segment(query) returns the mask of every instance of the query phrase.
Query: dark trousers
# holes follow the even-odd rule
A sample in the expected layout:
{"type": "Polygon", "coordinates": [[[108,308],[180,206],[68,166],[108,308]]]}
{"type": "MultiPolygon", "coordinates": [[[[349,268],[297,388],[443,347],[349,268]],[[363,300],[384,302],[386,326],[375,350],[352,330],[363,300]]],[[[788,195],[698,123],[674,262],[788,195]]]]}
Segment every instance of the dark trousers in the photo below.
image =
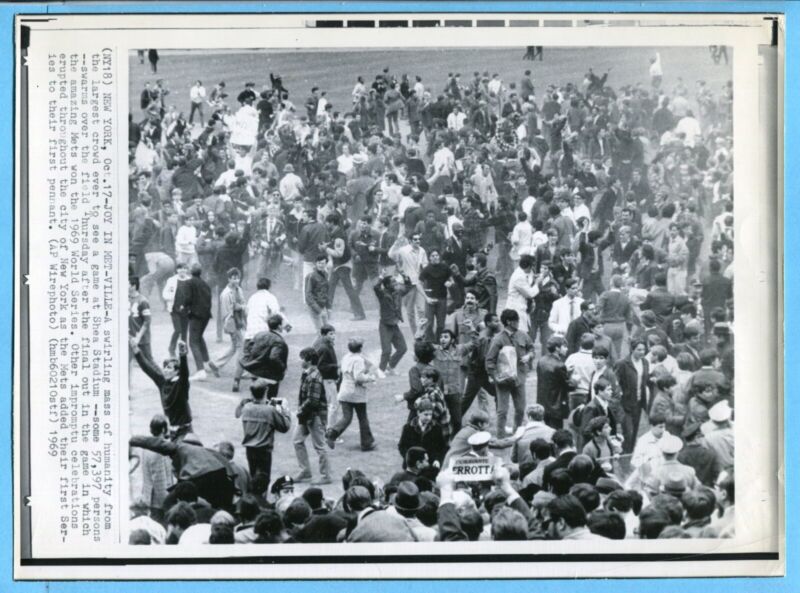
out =
{"type": "Polygon", "coordinates": [[[208,501],[212,508],[230,511],[234,507],[232,503],[235,489],[234,484],[228,475],[225,469],[220,469],[215,471],[191,478],[198,491],[198,495],[208,501]]]}
{"type": "Polygon", "coordinates": [[[425,307],[426,311],[425,315],[427,320],[427,324],[426,328],[425,337],[427,341],[438,341],[440,334],[444,328],[447,311],[447,298],[440,298],[432,303],[426,303],[425,307]]]}
{"type": "Polygon", "coordinates": [[[203,319],[195,317],[188,318],[189,342],[189,346],[196,364],[198,371],[205,369],[205,363],[209,363],[209,356],[203,334],[209,322],[208,318],[203,319]]]}
{"type": "Polygon", "coordinates": [[[172,322],[173,330],[169,345],[169,352],[170,356],[174,357],[176,353],[176,348],[178,339],[181,338],[186,342],[186,329],[188,328],[188,324],[184,324],[182,320],[182,316],[177,313],[173,312],[170,314],[172,322]]]}
{"type": "Polygon", "coordinates": [[[538,333],[541,347],[540,351],[542,354],[546,352],[546,347],[547,341],[553,332],[549,327],[549,317],[539,316],[535,314],[531,316],[531,324],[530,333],[531,341],[535,344],[537,335],[538,333]]]}
{"type": "Polygon", "coordinates": [[[445,395],[445,400],[450,416],[452,429],[451,434],[455,435],[460,429],[462,425],[462,398],[460,393],[449,393],[445,395]]]}
{"type": "Polygon", "coordinates": [[[328,432],[328,436],[334,440],[340,436],[351,424],[354,411],[358,419],[360,436],[360,444],[362,449],[370,449],[374,444],[374,438],[369,423],[367,412],[367,403],[362,403],[340,402],[342,415],[340,419],[328,432]]]}
{"type": "Polygon", "coordinates": [[[624,417],[622,420],[623,435],[624,439],[623,444],[623,453],[625,454],[632,453],[637,439],[641,415],[641,410],[638,406],[634,411],[625,411],[624,417]]]}
{"type": "Polygon", "coordinates": [[[469,409],[481,388],[495,398],[496,393],[494,384],[490,383],[488,375],[482,374],[469,373],[467,377],[464,393],[461,403],[461,416],[463,417],[469,409]]]}
{"type": "Polygon", "coordinates": [[[353,287],[350,275],[351,275],[350,267],[342,266],[333,270],[329,279],[328,302],[332,309],[336,289],[339,282],[341,281],[350,302],[351,311],[355,317],[365,318],[364,310],[358,295],[353,287]]]}
{"type": "Polygon", "coordinates": [[[398,325],[389,325],[382,322],[379,325],[379,333],[381,345],[381,355],[379,367],[383,372],[388,368],[394,369],[407,351],[407,346],[401,330],[398,325]],[[394,353],[391,352],[394,347],[394,353]]]}
{"type": "Polygon", "coordinates": [[[199,113],[200,124],[204,124],[203,106],[202,102],[198,103],[192,102],[191,105],[190,114],[189,118],[188,123],[192,123],[195,112],[199,113]]]}
{"type": "Polygon", "coordinates": [[[250,474],[253,478],[257,473],[265,473],[269,483],[271,474],[272,452],[268,447],[246,447],[245,450],[250,474]]]}

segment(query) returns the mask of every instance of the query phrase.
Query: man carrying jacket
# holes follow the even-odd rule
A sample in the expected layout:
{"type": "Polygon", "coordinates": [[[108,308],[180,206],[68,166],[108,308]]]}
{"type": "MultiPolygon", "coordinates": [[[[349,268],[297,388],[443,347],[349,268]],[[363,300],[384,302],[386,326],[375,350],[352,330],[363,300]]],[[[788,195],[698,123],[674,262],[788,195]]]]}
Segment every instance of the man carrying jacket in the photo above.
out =
{"type": "Polygon", "coordinates": [[[528,333],[519,329],[520,319],[519,314],[514,309],[507,309],[502,312],[500,319],[504,329],[493,338],[486,355],[486,370],[497,391],[497,438],[503,438],[508,433],[506,422],[510,399],[514,406],[514,429],[518,428],[523,422],[526,404],[525,381],[530,362],[534,355],[532,342],[528,333]],[[511,369],[510,361],[516,364],[516,377],[503,372],[511,369]],[[505,359],[506,364],[498,365],[499,359],[505,359]],[[501,358],[501,350],[504,354],[501,358]]]}
{"type": "Polygon", "coordinates": [[[280,383],[283,379],[287,368],[288,352],[288,346],[282,334],[284,330],[284,320],[281,314],[274,314],[268,318],[268,330],[256,334],[254,338],[245,344],[243,355],[239,363],[244,370],[259,378],[266,379],[270,385],[267,394],[268,399],[277,397],[280,383]]]}

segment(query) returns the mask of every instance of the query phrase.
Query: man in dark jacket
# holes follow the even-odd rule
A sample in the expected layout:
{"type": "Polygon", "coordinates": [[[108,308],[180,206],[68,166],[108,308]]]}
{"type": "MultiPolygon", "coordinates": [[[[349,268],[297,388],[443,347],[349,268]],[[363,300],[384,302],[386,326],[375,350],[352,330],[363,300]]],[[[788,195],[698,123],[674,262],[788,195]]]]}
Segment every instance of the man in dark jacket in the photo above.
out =
{"type": "Polygon", "coordinates": [[[305,302],[315,326],[319,329],[327,322],[330,307],[328,275],[326,271],[327,261],[327,255],[319,254],[316,259],[315,267],[311,273],[306,276],[304,284],[305,288],[304,292],[305,302]]]}
{"type": "Polygon", "coordinates": [[[181,316],[185,334],[188,328],[189,346],[197,367],[197,372],[189,379],[199,381],[207,380],[206,365],[212,373],[218,376],[218,369],[210,360],[203,334],[211,318],[212,296],[210,286],[201,278],[202,270],[200,264],[193,264],[191,271],[191,278],[187,281],[180,284],[175,299],[173,310],[178,312],[181,316]]]}
{"type": "Polygon", "coordinates": [[[688,297],[670,293],[667,288],[667,276],[665,272],[658,272],[654,278],[655,286],[648,294],[640,308],[643,312],[649,310],[655,314],[657,324],[663,327],[665,323],[673,314],[675,310],[688,302],[688,297]]]}
{"type": "Polygon", "coordinates": [[[356,230],[351,232],[348,241],[352,253],[354,286],[356,295],[360,297],[363,284],[368,280],[373,280],[378,276],[379,250],[379,232],[371,228],[372,217],[368,215],[363,215],[358,222],[356,230]]]}
{"type": "Polygon", "coordinates": [[[340,377],[340,372],[338,360],[335,348],[335,341],[336,333],[335,328],[331,325],[326,323],[320,329],[320,335],[312,346],[318,355],[317,367],[322,377],[324,389],[329,406],[328,424],[332,424],[333,418],[337,407],[337,401],[336,399],[340,377]]]}
{"type": "Polygon", "coordinates": [[[331,245],[326,248],[327,255],[332,259],[332,269],[329,280],[328,306],[332,307],[334,301],[336,288],[341,281],[349,300],[354,322],[365,319],[364,309],[357,293],[354,289],[351,280],[352,263],[351,258],[351,249],[346,230],[344,229],[340,215],[333,212],[326,217],[326,226],[331,245]]]}
{"type": "Polygon", "coordinates": [[[463,280],[463,284],[465,288],[471,288],[475,292],[478,302],[478,307],[492,313],[496,313],[498,298],[498,289],[496,277],[489,270],[487,266],[487,256],[483,253],[479,253],[474,256],[475,270],[473,273],[469,273],[463,280]]]}
{"type": "Polygon", "coordinates": [[[580,316],[573,320],[568,326],[566,337],[568,349],[568,354],[572,354],[580,350],[581,337],[586,333],[593,333],[593,329],[596,324],[596,306],[591,302],[584,300],[580,305],[581,312],[580,316]]]}
{"type": "Polygon", "coordinates": [[[260,332],[251,340],[245,343],[243,355],[239,363],[244,370],[257,377],[267,379],[270,384],[267,395],[268,399],[277,397],[280,383],[283,379],[287,368],[288,352],[288,346],[282,334],[284,327],[284,320],[281,314],[274,314],[268,318],[268,331],[260,332]]]}
{"type": "Polygon", "coordinates": [[[721,274],[721,266],[720,261],[712,258],[709,264],[709,276],[703,281],[701,301],[705,316],[704,320],[705,324],[705,335],[707,338],[712,334],[713,320],[710,314],[714,309],[719,308],[726,309],[728,301],[733,298],[732,285],[732,281],[721,274]]]}
{"type": "Polygon", "coordinates": [[[560,336],[551,336],[546,343],[547,354],[539,359],[537,366],[537,402],[545,407],[544,422],[549,426],[556,429],[563,428],[563,421],[569,413],[569,376],[564,361],[567,354],[567,347],[566,340],[560,336]]]}
{"type": "Polygon", "coordinates": [[[402,284],[382,270],[379,280],[373,288],[379,303],[379,333],[381,345],[381,356],[379,366],[379,377],[383,378],[385,372],[391,375],[395,374],[395,368],[407,350],[407,346],[399,325],[403,321],[402,314],[402,299],[413,287],[411,280],[404,274],[402,284]]]}
{"type": "Polygon", "coordinates": [[[426,308],[425,315],[428,321],[425,332],[425,340],[430,341],[438,341],[439,335],[444,328],[444,324],[447,312],[447,288],[446,284],[451,278],[452,273],[447,264],[441,261],[441,251],[437,248],[428,251],[429,264],[421,270],[419,278],[425,288],[426,308]]]}
{"type": "Polygon", "coordinates": [[[175,438],[179,437],[192,431],[192,415],[189,403],[189,374],[186,344],[181,340],[177,341],[179,359],[169,358],[164,361],[163,370],[158,368],[149,357],[145,356],[140,350],[138,345],[132,339],[130,345],[135,357],[141,368],[153,381],[159,390],[163,410],[168,419],[175,438]]]}
{"type": "Polygon", "coordinates": [[[304,225],[300,230],[297,240],[297,250],[301,255],[303,259],[303,280],[313,271],[318,257],[327,254],[325,250],[329,241],[328,232],[324,223],[316,221],[316,213],[312,208],[305,211],[303,219],[304,225]]]}
{"type": "Polygon", "coordinates": [[[192,482],[196,486],[198,495],[208,501],[214,509],[233,511],[234,480],[237,474],[231,463],[221,455],[218,451],[203,447],[198,438],[190,432],[181,440],[172,441],[162,437],[146,436],[132,436],[129,440],[129,446],[150,450],[171,457],[178,483],[185,481],[192,482]]]}
{"type": "Polygon", "coordinates": [[[638,436],[641,411],[649,409],[649,396],[650,370],[648,361],[645,357],[646,351],[646,343],[640,339],[633,339],[630,344],[630,356],[616,363],[615,370],[621,392],[622,407],[625,413],[623,424],[623,454],[632,453],[638,436]]]}

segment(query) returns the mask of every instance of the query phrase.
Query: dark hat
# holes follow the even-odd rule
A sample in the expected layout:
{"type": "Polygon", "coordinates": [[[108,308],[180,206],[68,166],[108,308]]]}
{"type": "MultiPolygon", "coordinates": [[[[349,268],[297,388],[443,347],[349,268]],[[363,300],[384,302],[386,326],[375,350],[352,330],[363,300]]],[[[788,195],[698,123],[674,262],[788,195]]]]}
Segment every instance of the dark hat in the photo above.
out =
{"type": "Polygon", "coordinates": [[[319,509],[323,507],[324,496],[322,489],[315,487],[310,487],[303,492],[302,496],[313,510],[319,509]]]}
{"type": "Polygon", "coordinates": [[[274,495],[278,495],[281,490],[286,487],[294,487],[294,479],[290,476],[286,475],[278,478],[274,481],[270,489],[270,493],[274,495]]]}
{"type": "Polygon", "coordinates": [[[597,491],[601,494],[608,494],[614,491],[619,490],[624,490],[623,486],[618,482],[611,478],[606,477],[602,477],[597,480],[595,487],[597,491]]]}
{"type": "Polygon", "coordinates": [[[413,482],[407,481],[399,483],[393,504],[398,510],[402,511],[413,512],[418,510],[420,506],[419,488],[413,482]]]}
{"type": "Polygon", "coordinates": [[[684,440],[692,439],[696,434],[700,431],[701,427],[700,423],[688,423],[683,429],[681,435],[684,440]]]}

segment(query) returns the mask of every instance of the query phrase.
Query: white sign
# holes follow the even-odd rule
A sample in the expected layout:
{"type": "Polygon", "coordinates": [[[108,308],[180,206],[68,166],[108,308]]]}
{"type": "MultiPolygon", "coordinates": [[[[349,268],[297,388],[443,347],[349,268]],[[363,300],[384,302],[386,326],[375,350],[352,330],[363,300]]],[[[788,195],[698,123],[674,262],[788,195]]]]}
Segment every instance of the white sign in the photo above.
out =
{"type": "Polygon", "coordinates": [[[467,456],[454,459],[451,465],[450,470],[456,482],[472,482],[491,481],[493,472],[498,459],[493,456],[489,457],[477,457],[467,456]]]}

